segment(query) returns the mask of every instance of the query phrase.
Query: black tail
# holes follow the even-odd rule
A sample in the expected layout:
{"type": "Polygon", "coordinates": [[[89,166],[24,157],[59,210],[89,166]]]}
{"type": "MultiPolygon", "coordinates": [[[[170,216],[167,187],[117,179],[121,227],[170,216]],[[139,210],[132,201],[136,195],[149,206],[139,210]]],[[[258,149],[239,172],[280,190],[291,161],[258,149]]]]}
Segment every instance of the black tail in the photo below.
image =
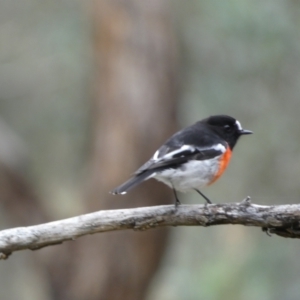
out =
{"type": "Polygon", "coordinates": [[[149,170],[147,171],[146,171],[133,177],[121,185],[110,191],[110,193],[115,195],[120,194],[125,194],[131,189],[142,182],[148,179],[149,177],[153,172],[153,170],[149,170]]]}

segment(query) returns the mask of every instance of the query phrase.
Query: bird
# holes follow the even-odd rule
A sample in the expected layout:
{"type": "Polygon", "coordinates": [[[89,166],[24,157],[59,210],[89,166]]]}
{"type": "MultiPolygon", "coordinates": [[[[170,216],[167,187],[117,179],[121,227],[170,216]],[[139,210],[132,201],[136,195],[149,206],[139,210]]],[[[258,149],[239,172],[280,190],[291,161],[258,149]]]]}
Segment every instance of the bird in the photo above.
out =
{"type": "Polygon", "coordinates": [[[180,203],[177,195],[177,191],[186,192],[194,190],[204,198],[209,205],[213,202],[200,191],[203,187],[210,185],[220,178],[227,167],[231,158],[233,149],[241,136],[252,134],[252,131],[243,129],[240,122],[231,116],[225,115],[213,115],[179,131],[169,138],[154,154],[150,159],[137,170],[129,180],[112,190],[110,193],[115,195],[120,194],[125,194],[130,190],[139,184],[151,178],[153,178],[164,183],[174,190],[175,202],[176,209],[180,203]]]}

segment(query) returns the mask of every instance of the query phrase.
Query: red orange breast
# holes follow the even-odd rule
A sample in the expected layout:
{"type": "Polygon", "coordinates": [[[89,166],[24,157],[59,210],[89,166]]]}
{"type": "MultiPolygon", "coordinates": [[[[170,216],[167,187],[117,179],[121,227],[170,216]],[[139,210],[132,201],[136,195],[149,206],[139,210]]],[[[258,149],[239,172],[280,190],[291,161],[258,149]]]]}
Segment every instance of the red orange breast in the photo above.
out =
{"type": "Polygon", "coordinates": [[[232,152],[230,148],[228,147],[225,153],[220,157],[219,164],[219,169],[215,176],[214,176],[212,180],[209,184],[209,185],[215,182],[223,173],[227,167],[231,158],[232,152]]]}

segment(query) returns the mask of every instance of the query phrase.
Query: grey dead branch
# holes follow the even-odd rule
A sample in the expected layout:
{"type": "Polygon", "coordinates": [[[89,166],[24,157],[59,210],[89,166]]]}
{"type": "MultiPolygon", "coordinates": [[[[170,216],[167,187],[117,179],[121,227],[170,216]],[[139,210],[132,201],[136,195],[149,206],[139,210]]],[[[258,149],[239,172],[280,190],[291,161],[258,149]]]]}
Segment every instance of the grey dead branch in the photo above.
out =
{"type": "Polygon", "coordinates": [[[238,225],[261,227],[268,235],[275,234],[282,237],[293,238],[300,238],[300,204],[264,206],[251,203],[248,197],[240,203],[213,204],[205,205],[180,205],[177,210],[173,205],[146,207],[128,209],[108,210],[104,210],[57,221],[31,226],[8,229],[0,231],[0,259],[6,259],[15,251],[28,249],[35,250],[45,247],[62,243],[66,241],[74,240],[85,235],[111,231],[130,229],[137,230],[146,230],[164,226],[207,226],[231,224],[238,225]]]}

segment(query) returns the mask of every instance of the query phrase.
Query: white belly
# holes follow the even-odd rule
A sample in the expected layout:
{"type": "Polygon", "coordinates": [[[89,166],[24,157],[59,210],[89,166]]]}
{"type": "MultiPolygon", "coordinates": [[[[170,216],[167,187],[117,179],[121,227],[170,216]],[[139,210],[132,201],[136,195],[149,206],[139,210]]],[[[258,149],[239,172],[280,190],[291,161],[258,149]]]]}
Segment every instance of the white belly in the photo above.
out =
{"type": "Polygon", "coordinates": [[[213,179],[219,168],[219,157],[204,161],[191,161],[184,164],[177,169],[168,169],[161,172],[154,174],[153,178],[163,182],[172,188],[173,187],[177,190],[184,192],[194,189],[199,189],[209,184],[213,179]]]}

